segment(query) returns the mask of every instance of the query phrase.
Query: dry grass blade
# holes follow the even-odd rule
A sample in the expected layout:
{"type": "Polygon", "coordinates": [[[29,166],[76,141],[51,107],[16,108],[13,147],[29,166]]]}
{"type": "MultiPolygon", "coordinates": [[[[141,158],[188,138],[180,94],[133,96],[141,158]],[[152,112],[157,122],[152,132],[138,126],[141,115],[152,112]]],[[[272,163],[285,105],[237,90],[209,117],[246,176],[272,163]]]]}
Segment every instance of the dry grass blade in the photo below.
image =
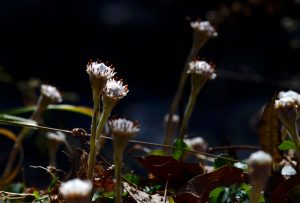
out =
{"type": "Polygon", "coordinates": [[[275,110],[274,107],[276,96],[274,96],[269,104],[266,105],[263,113],[262,118],[259,124],[258,131],[260,142],[262,149],[263,150],[271,154],[273,158],[274,161],[278,163],[282,160],[282,154],[280,150],[279,151],[278,146],[281,142],[280,123],[275,110]]]}
{"type": "MultiPolygon", "coordinates": [[[[11,182],[18,174],[21,168],[23,160],[24,153],[23,148],[21,148],[20,153],[20,157],[19,161],[17,165],[14,169],[10,174],[9,176],[4,179],[0,179],[0,188],[1,188],[5,185],[11,182]]],[[[0,128],[0,136],[3,136],[13,141],[14,143],[17,139],[17,136],[12,132],[9,130],[2,128],[0,128]]]]}

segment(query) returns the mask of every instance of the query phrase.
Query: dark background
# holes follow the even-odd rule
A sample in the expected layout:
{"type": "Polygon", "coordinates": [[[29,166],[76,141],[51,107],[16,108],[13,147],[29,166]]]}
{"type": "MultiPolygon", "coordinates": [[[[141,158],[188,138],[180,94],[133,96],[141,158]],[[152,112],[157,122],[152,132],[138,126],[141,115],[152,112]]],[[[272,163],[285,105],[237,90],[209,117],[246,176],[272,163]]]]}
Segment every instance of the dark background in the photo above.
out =
{"type": "MultiPolygon", "coordinates": [[[[224,140],[229,140],[231,144],[258,144],[258,138],[256,134],[257,115],[264,103],[270,100],[277,90],[288,89],[300,90],[299,80],[300,50],[300,0],[246,0],[242,1],[156,0],[95,0],[73,1],[54,0],[50,1],[24,0],[6,1],[0,0],[0,65],[2,69],[1,86],[1,109],[23,105],[20,93],[15,87],[16,81],[25,81],[32,77],[40,78],[45,82],[56,86],[63,92],[77,92],[80,98],[72,103],[91,106],[92,102],[88,76],[85,72],[87,62],[91,59],[100,59],[115,65],[118,77],[123,79],[129,86],[130,93],[115,109],[114,114],[123,115],[131,119],[140,120],[142,130],[138,138],[155,142],[161,142],[164,133],[163,118],[175,93],[182,68],[192,43],[192,30],[189,25],[191,20],[200,19],[210,19],[220,34],[216,39],[211,39],[199,53],[199,57],[215,63],[218,76],[215,80],[208,83],[201,93],[191,121],[189,132],[190,137],[201,135],[213,145],[229,144],[224,140]],[[5,82],[3,70],[14,78],[5,82]]],[[[66,128],[81,127],[89,129],[89,118],[70,117],[61,116],[66,128]]],[[[185,96],[189,95],[188,87],[185,96]]]]}

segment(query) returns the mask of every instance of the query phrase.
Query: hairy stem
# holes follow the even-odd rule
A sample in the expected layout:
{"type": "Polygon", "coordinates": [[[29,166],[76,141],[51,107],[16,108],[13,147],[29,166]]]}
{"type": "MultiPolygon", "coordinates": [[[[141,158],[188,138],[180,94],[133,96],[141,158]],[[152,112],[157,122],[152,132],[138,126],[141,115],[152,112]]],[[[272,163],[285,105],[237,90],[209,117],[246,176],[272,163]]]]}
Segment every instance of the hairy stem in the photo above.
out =
{"type": "Polygon", "coordinates": [[[165,145],[169,145],[171,141],[172,137],[172,132],[174,132],[172,128],[172,118],[173,116],[176,112],[178,108],[179,103],[182,97],[182,96],[186,81],[188,77],[187,71],[189,67],[189,63],[196,57],[200,49],[204,46],[208,39],[207,37],[200,36],[196,33],[194,33],[193,44],[193,45],[186,61],[183,69],[181,75],[180,81],[172,103],[168,114],[168,120],[166,124],[166,131],[164,139],[164,143],[165,145]]]}
{"type": "Polygon", "coordinates": [[[124,148],[124,147],[117,144],[119,142],[114,142],[114,160],[115,170],[114,168],[115,176],[115,181],[116,179],[115,188],[115,196],[116,198],[115,203],[121,203],[122,201],[122,171],[121,167],[122,161],[122,156],[124,148]]]}
{"type": "Polygon", "coordinates": [[[97,121],[99,116],[100,108],[100,94],[98,94],[95,92],[94,94],[93,92],[94,111],[92,119],[91,133],[90,146],[90,150],[88,162],[88,168],[87,177],[90,181],[91,180],[93,176],[93,172],[95,164],[96,156],[96,137],[97,121]]]}

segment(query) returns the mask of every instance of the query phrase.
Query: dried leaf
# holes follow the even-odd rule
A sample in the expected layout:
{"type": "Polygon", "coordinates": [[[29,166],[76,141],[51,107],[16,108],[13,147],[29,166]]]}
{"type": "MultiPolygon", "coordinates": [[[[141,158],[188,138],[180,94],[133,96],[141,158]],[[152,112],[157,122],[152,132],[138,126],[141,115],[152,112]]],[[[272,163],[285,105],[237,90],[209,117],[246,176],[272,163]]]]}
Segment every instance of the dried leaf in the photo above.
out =
{"type": "Polygon", "coordinates": [[[147,193],[137,189],[137,188],[130,185],[126,182],[123,183],[124,188],[137,203],[169,203],[169,201],[167,197],[166,196],[166,200],[164,200],[164,197],[158,194],[151,195],[147,193]]]}
{"type": "Polygon", "coordinates": [[[300,185],[300,174],[295,174],[297,175],[293,176],[279,185],[271,194],[271,202],[278,203],[283,203],[288,202],[288,194],[294,186],[299,185],[300,185]]]}
{"type": "Polygon", "coordinates": [[[140,157],[136,157],[137,162],[138,161],[146,168],[155,176],[165,181],[165,180],[169,180],[177,178],[183,178],[182,174],[186,175],[189,174],[198,175],[203,173],[203,169],[201,168],[199,164],[187,163],[185,163],[181,161],[176,160],[171,156],[147,155],[149,156],[140,157]]]}
{"type": "Polygon", "coordinates": [[[282,160],[282,153],[278,148],[278,147],[281,143],[280,121],[279,120],[275,111],[274,106],[276,96],[274,96],[271,102],[268,104],[266,106],[263,113],[262,118],[259,124],[258,128],[258,132],[262,149],[263,150],[271,154],[273,158],[274,161],[278,163],[282,160]]]}
{"type": "Polygon", "coordinates": [[[208,201],[210,192],[217,187],[225,186],[229,186],[235,184],[240,184],[248,181],[247,175],[240,169],[230,166],[224,166],[224,167],[209,173],[204,174],[197,176],[189,181],[184,187],[184,188],[179,191],[179,194],[174,197],[175,203],[185,202],[194,203],[200,202],[204,202],[208,201]]]}

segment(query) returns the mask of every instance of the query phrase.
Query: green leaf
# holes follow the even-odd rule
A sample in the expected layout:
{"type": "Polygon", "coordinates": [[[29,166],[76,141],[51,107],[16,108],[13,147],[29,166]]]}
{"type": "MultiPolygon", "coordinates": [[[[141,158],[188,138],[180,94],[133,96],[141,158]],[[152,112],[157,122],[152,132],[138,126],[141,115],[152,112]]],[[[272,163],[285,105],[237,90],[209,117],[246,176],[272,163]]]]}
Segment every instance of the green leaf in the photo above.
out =
{"type": "Polygon", "coordinates": [[[140,178],[137,176],[133,174],[127,173],[129,174],[125,174],[123,177],[126,181],[136,186],[138,186],[139,182],[140,182],[140,178]]]}
{"type": "MultiPolygon", "coordinates": [[[[92,108],[83,106],[77,106],[65,104],[54,104],[52,105],[48,105],[47,110],[58,110],[65,111],[82,114],[90,117],[93,115],[93,111],[92,108]]],[[[29,107],[19,107],[11,109],[4,110],[0,112],[1,113],[16,115],[25,113],[32,112],[35,110],[36,106],[31,106],[29,107]]]]}
{"type": "Polygon", "coordinates": [[[166,153],[164,150],[153,150],[148,154],[151,155],[159,155],[163,156],[167,154],[166,153]]]}
{"type": "Polygon", "coordinates": [[[286,150],[295,149],[296,147],[295,148],[295,143],[293,141],[289,140],[286,140],[284,141],[277,147],[281,150],[286,150]]]}
{"type": "Polygon", "coordinates": [[[179,160],[184,154],[184,150],[188,150],[189,148],[189,146],[183,141],[179,139],[176,139],[173,146],[177,148],[178,149],[174,149],[173,152],[173,158],[177,160],[179,160]]]}
{"type": "Polygon", "coordinates": [[[48,187],[48,193],[51,193],[54,188],[58,182],[58,177],[53,179],[48,187]]]}
{"type": "Polygon", "coordinates": [[[169,203],[175,203],[174,199],[170,196],[168,198],[169,203]]]}
{"type": "Polygon", "coordinates": [[[41,197],[38,191],[34,191],[33,194],[36,200],[39,200],[41,197]]]}
{"type": "Polygon", "coordinates": [[[211,191],[209,195],[210,201],[210,203],[219,203],[222,198],[224,191],[224,187],[218,187],[216,188],[212,191],[211,191]]]}
{"type": "Polygon", "coordinates": [[[36,121],[29,119],[24,118],[16,116],[14,116],[7,114],[0,114],[0,120],[11,122],[16,122],[18,123],[31,125],[35,126],[37,125],[36,121]]]}
{"type": "Polygon", "coordinates": [[[215,160],[213,164],[214,168],[216,169],[221,168],[221,167],[226,165],[233,166],[234,163],[235,162],[227,159],[223,159],[225,158],[229,158],[232,159],[234,158],[227,154],[220,154],[215,160]]]}

